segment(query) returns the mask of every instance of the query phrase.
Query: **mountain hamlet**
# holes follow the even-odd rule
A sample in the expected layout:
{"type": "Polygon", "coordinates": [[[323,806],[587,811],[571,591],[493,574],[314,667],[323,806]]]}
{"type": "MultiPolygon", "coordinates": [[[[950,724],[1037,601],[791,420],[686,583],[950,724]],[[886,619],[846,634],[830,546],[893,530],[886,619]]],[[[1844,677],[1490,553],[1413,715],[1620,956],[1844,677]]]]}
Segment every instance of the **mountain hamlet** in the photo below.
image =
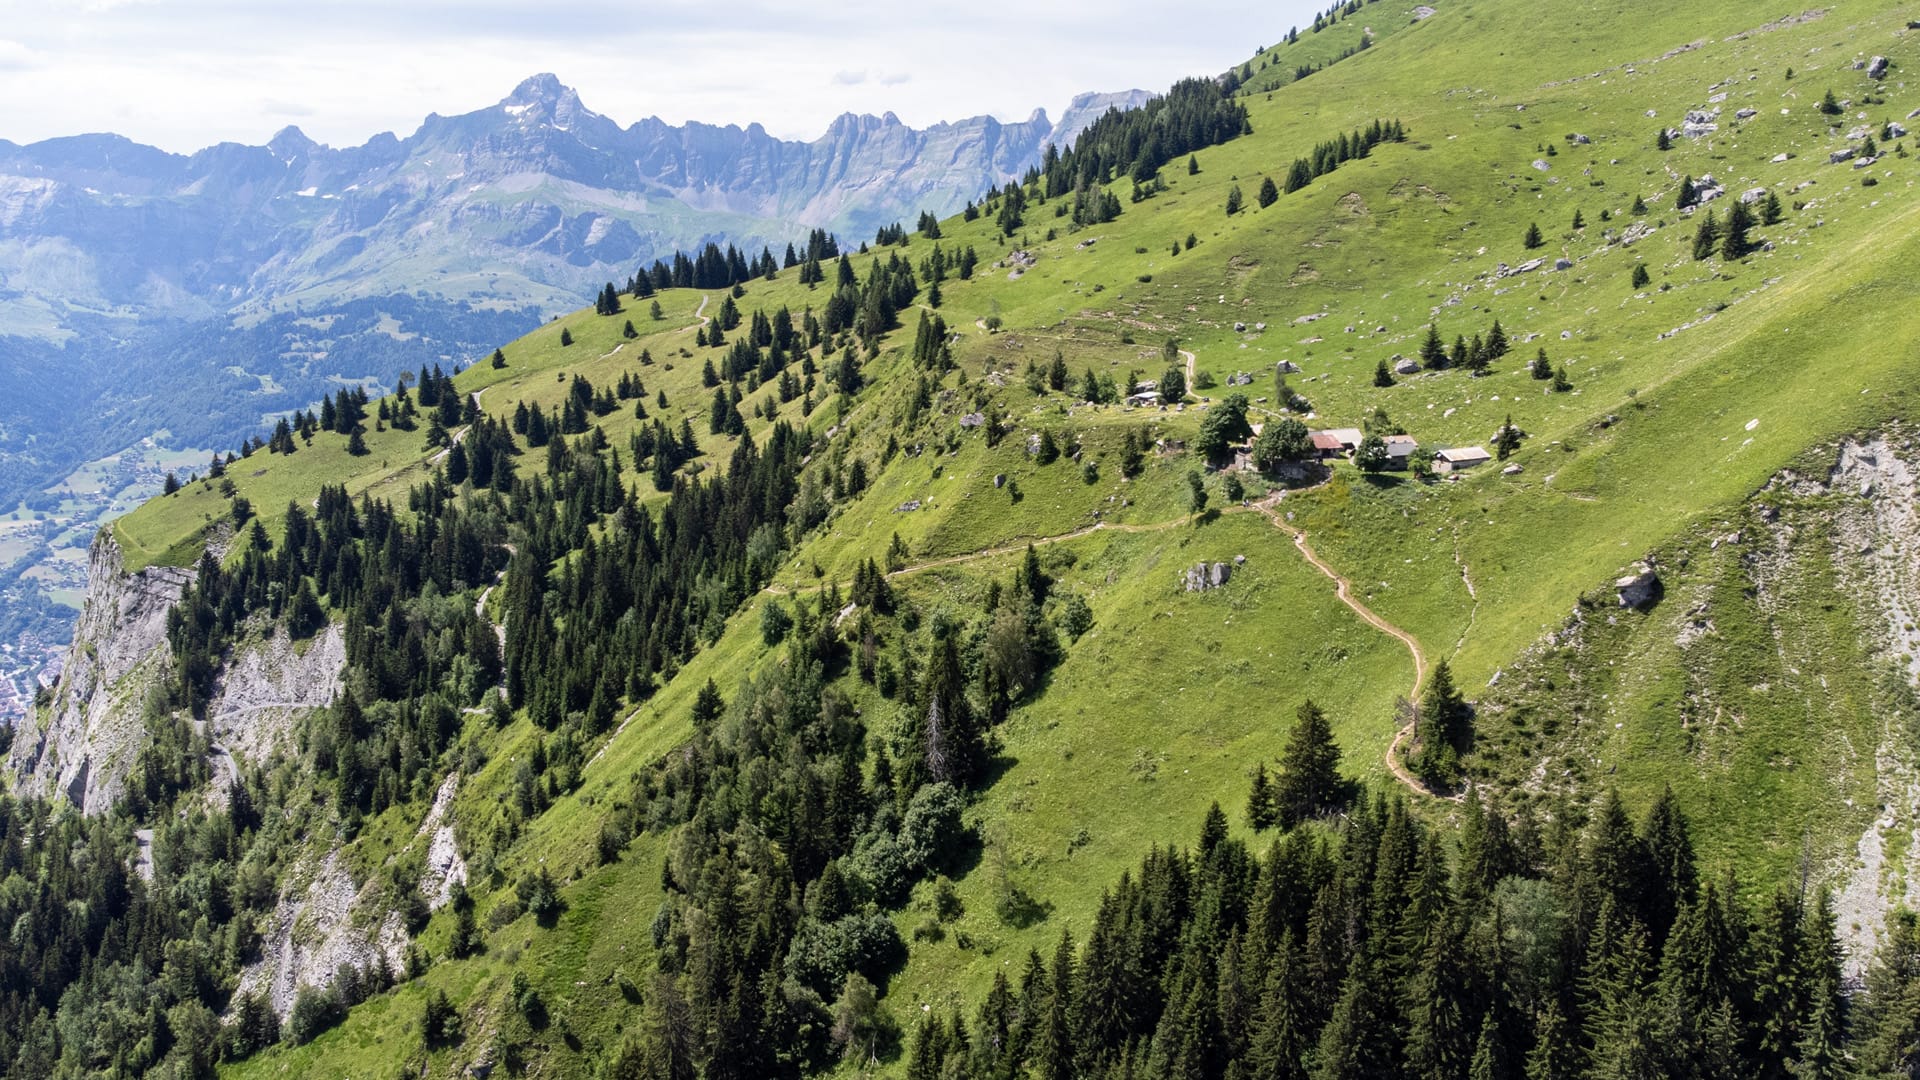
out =
{"type": "MultiPolygon", "coordinates": [[[[0,804],[0,1069],[8,1076],[1526,1078],[1920,1076],[1920,431],[1913,425],[1920,192],[1908,126],[1920,118],[1920,12],[1883,0],[1774,11],[1731,0],[1675,5],[1347,0],[1223,72],[1078,117],[1073,131],[856,122],[877,165],[849,186],[827,152],[733,130],[613,126],[543,77],[493,109],[338,153],[284,135],[264,153],[219,147],[194,164],[131,152],[156,192],[217,172],[210,158],[303,163],[265,213],[249,184],[166,207],[304,234],[198,297],[123,252],[114,280],[201,313],[247,381],[293,396],[234,408],[270,419],[161,472],[161,490],[90,539],[84,608],[57,680],[5,734],[8,789],[0,804]],[[353,324],[400,341],[432,306],[437,355],[298,384],[275,334],[353,324]],[[596,302],[540,323],[522,312],[591,292],[596,302]],[[487,243],[436,250],[455,221],[487,243]]],[[[148,214],[129,165],[91,208],[70,185],[108,186],[101,146],[38,147],[48,196],[81,221],[148,214]]],[[[50,334],[88,305],[51,286],[4,309],[50,334]]],[[[5,214],[38,204],[11,178],[5,214]]]]}

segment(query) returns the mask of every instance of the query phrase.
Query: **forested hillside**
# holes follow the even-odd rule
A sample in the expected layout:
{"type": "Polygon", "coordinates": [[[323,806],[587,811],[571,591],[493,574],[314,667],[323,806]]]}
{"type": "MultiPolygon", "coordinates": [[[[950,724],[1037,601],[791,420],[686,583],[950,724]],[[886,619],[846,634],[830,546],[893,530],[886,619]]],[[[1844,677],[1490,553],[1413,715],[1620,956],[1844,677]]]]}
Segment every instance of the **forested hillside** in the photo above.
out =
{"type": "Polygon", "coordinates": [[[13,1075],[1041,1076],[1346,1077],[1910,1076],[1920,1065],[1920,932],[1914,921],[1917,468],[1907,427],[1920,216],[1904,124],[1920,103],[1902,74],[1920,55],[1903,11],[1867,0],[1770,22],[1739,4],[1590,6],[1552,19],[1511,0],[1400,8],[1355,0],[1136,111],[1115,114],[957,214],[747,251],[716,245],[631,267],[585,308],[462,364],[397,374],[386,397],[344,387],[121,519],[95,546],[111,575],[63,685],[8,751],[15,793],[0,809],[0,1059],[13,1075]]]}

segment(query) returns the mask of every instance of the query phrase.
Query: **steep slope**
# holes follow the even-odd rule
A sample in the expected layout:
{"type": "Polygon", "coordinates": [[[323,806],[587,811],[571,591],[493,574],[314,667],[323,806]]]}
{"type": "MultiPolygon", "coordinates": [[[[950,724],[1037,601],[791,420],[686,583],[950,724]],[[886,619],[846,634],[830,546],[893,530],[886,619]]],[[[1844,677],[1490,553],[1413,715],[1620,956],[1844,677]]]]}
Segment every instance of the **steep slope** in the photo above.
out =
{"type": "MultiPolygon", "coordinates": [[[[780,141],[761,129],[643,121],[624,127],[588,108],[552,74],[530,77],[496,105],[453,117],[430,116],[406,139],[385,133],[358,147],[329,148],[288,127],[263,146],[219,145],[188,156],[170,154],[107,134],[0,147],[0,509],[27,495],[40,512],[62,501],[37,494],[77,468],[161,433],[169,448],[203,457],[347,381],[381,387],[394,371],[471,356],[525,331],[650,259],[711,242],[777,250],[816,227],[861,234],[928,210],[944,216],[987,187],[1017,176],[1111,108],[1130,109],[1147,98],[1141,91],[1080,95],[1056,124],[1042,110],[1013,125],[982,116],[916,131],[889,116],[842,116],[814,142],[780,141]]],[[[109,509],[84,498],[58,511],[93,525],[109,509]]]]}
{"type": "MultiPolygon", "coordinates": [[[[349,614],[350,638],[435,632],[477,613],[505,634],[510,710],[427,645],[440,694],[472,711],[370,811],[312,746],[264,743],[247,761],[298,792],[301,815],[338,825],[369,942],[383,927],[381,891],[418,892],[430,837],[450,818],[474,904],[425,919],[414,945],[439,959],[350,1011],[342,1027],[233,1065],[236,1076],[407,1064],[437,1075],[502,1065],[557,1076],[713,1038],[678,1022],[676,1009],[741,999],[715,971],[772,972],[753,1038],[724,1045],[791,1052],[765,1072],[832,1068],[831,1002],[854,1024],[858,973],[873,978],[897,1022],[974,1007],[1067,931],[1084,941],[1122,871],[1189,835],[1211,802],[1230,808],[1211,844],[1250,838],[1247,769],[1282,755],[1294,709],[1310,697],[1327,711],[1349,776],[1405,793],[1386,762],[1420,658],[1445,661],[1481,707],[1462,767],[1533,840],[1540,861],[1502,880],[1544,926],[1561,870],[1606,843],[1604,790],[1690,817],[1699,878],[1763,892],[1801,880],[1844,889],[1853,972],[1907,884],[1910,584],[1860,548],[1902,552],[1913,498],[1897,454],[1865,435],[1907,412],[1912,327],[1885,314],[1911,302],[1919,221],[1904,144],[1862,169],[1828,156],[1920,107],[1896,73],[1920,59],[1902,12],[1865,2],[1768,24],[1737,4],[1586,8],[1538,42],[1532,7],[1480,0],[1421,15],[1362,4],[1356,17],[1406,26],[1304,80],[1244,96],[1252,133],[1173,159],[1109,220],[1075,229],[1072,195],[1033,196],[1007,236],[1002,194],[976,219],[941,222],[943,259],[973,248],[976,271],[917,286],[891,335],[851,331],[895,256],[925,270],[937,243],[919,234],[846,261],[856,285],[807,287],[792,270],[741,285],[727,345],[701,348],[729,296],[663,292],[662,316],[570,314],[457,377],[488,418],[564,412],[628,382],[564,449],[525,453],[504,510],[479,486],[442,492],[513,548],[501,581],[485,556],[380,622],[349,614]],[[1486,442],[1508,419],[1527,434],[1508,460],[1432,484],[1337,463],[1272,477],[1208,468],[1189,447],[1242,386],[1252,420],[1279,425],[1279,362],[1319,427],[1404,425],[1426,449],[1486,442]],[[1694,258],[1698,225],[1757,187],[1782,195],[1782,221],[1754,229],[1771,250],[1694,258]],[[1515,345],[1482,376],[1452,367],[1375,379],[1426,338],[1485,335],[1497,318],[1515,345]],[[1260,180],[1380,117],[1407,132],[1259,206],[1260,180]],[[991,715],[993,743],[961,806],[940,802],[937,726],[991,715]],[[1167,410],[1086,401],[1086,374],[1126,387],[1171,369],[1193,374],[1200,401],[1167,410]],[[677,474],[764,480],[695,538],[663,524],[713,488],[656,491],[677,474]],[[729,371],[761,314],[786,308],[804,345],[729,371]],[[683,575],[675,608],[615,610],[636,569],[683,575]],[[1620,608],[1610,583],[1645,558],[1666,584],[1650,611],[1620,608]],[[463,1021],[461,1038],[423,1042],[419,1017],[443,993],[463,1021]],[[1694,208],[1674,205],[1681,177],[1713,174],[1722,194],[1694,208]],[[569,494],[542,519],[511,516],[540,497],[529,475],[569,494]],[[656,433],[686,421],[699,453],[677,462],[656,433]],[[792,476],[756,470],[798,438],[807,451],[792,476]],[[626,566],[606,553],[630,549],[642,521],[661,545],[626,566]],[[1572,387],[1534,378],[1524,363],[1542,348],[1572,387]],[[1829,87],[1852,110],[1838,126],[1813,108],[1829,87]],[[1365,613],[1295,546],[1295,529],[1365,613]],[[950,643],[966,689],[941,680],[950,643]],[[807,319],[843,321],[808,341],[807,319]],[[1190,474],[1214,509],[1195,514],[1190,474]]],[[[336,432],[228,470],[280,552],[290,513],[333,483],[428,518],[453,450],[377,424],[354,457],[336,432]]],[[[146,505],[114,530],[129,566],[190,563],[233,497],[205,481],[146,505]]],[[[1436,852],[1479,804],[1409,797],[1412,809],[1351,830],[1431,829],[1436,852]]],[[[1353,833],[1336,826],[1290,832],[1285,856],[1353,833]]],[[[851,1069],[883,1056],[883,1043],[848,1027],[851,1069]]],[[[286,883],[298,887],[334,844],[328,831],[286,883]]],[[[448,425],[468,446],[492,439],[478,420],[448,425]]],[[[338,706],[307,721],[309,734],[348,722],[338,706]]],[[[340,986],[333,972],[303,969],[291,981],[340,986]]]]}

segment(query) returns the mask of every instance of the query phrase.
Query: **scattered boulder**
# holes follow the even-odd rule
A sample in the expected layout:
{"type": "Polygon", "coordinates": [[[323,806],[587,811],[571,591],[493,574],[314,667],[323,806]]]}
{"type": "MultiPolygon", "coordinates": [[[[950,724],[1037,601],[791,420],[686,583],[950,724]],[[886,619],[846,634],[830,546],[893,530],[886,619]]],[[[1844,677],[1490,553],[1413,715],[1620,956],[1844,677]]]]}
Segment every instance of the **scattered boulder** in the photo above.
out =
{"type": "Polygon", "coordinates": [[[1751,119],[1758,115],[1757,110],[1750,108],[1744,108],[1736,112],[1736,119],[1743,121],[1751,119]]]}
{"type": "Polygon", "coordinates": [[[1501,470],[1502,475],[1509,476],[1521,474],[1524,470],[1520,464],[1515,463],[1508,465],[1501,470]]]}
{"type": "Polygon", "coordinates": [[[1555,260],[1555,270],[1564,270],[1571,269],[1574,264],[1570,259],[1562,257],[1555,260]]]}
{"type": "Polygon", "coordinates": [[[1243,322],[1236,322],[1234,325],[1235,332],[1240,333],[1246,332],[1247,328],[1247,324],[1243,322]]]}
{"type": "Polygon", "coordinates": [[[1883,56],[1874,56],[1869,61],[1866,67],[1867,77],[1878,80],[1886,76],[1889,66],[1889,60],[1883,56]]]}
{"type": "Polygon", "coordinates": [[[1624,245],[1631,245],[1637,241],[1653,234],[1657,227],[1647,222],[1635,222],[1627,227],[1620,236],[1620,243],[1624,245]]]}
{"type": "Polygon", "coordinates": [[[1571,142],[1576,145],[1587,145],[1592,142],[1591,138],[1584,134],[1576,133],[1571,136],[1571,142]]]}
{"type": "Polygon", "coordinates": [[[1550,164],[1543,159],[1535,159],[1532,163],[1532,167],[1541,172],[1547,172],[1551,168],[1550,164]]]}
{"type": "Polygon", "coordinates": [[[1897,122],[1889,122],[1886,126],[1886,134],[1890,137],[1895,139],[1904,138],[1910,133],[1903,125],[1897,122]]]}
{"type": "Polygon", "coordinates": [[[1743,191],[1738,200],[1744,204],[1752,204],[1762,201],[1767,196],[1767,189],[1763,187],[1758,187],[1743,191]]]}
{"type": "Polygon", "coordinates": [[[996,474],[993,478],[993,485],[995,489],[1000,489],[1004,487],[1007,479],[1005,474],[996,474]]]}
{"type": "Polygon", "coordinates": [[[1829,153],[1829,164],[1836,164],[1848,161],[1853,159],[1856,153],[1853,148],[1849,147],[1829,153]]]}
{"type": "Polygon", "coordinates": [[[976,428],[982,426],[985,422],[984,414],[976,412],[967,414],[961,417],[959,421],[959,425],[964,428],[976,428]]]}
{"type": "Polygon", "coordinates": [[[1721,112],[1717,107],[1711,110],[1691,110],[1686,113],[1679,133],[1684,137],[1697,138],[1717,131],[1717,119],[1721,112]]]}
{"type": "Polygon", "coordinates": [[[1855,160],[1852,167],[1857,170],[1867,168],[1876,163],[1877,158],[1873,157],[1865,157],[1855,160]]]}
{"type": "Polygon", "coordinates": [[[1636,573],[1616,579],[1615,587],[1620,607],[1644,611],[1656,602],[1662,591],[1661,581],[1652,568],[1640,563],[1636,573]]]}
{"type": "Polygon", "coordinates": [[[1420,372],[1420,366],[1416,360],[1402,357],[1394,366],[1393,371],[1399,375],[1411,375],[1420,372]]]}
{"type": "Polygon", "coordinates": [[[1223,562],[1208,563],[1204,561],[1183,572],[1182,579],[1184,590],[1188,592],[1203,592],[1223,587],[1230,579],[1233,567],[1223,562]]]}
{"type": "Polygon", "coordinates": [[[912,512],[921,509],[923,504],[920,500],[915,499],[905,502],[896,508],[896,512],[912,512]]]}
{"type": "Polygon", "coordinates": [[[1770,161],[1774,163],[1783,163],[1791,159],[1791,154],[1783,152],[1774,156],[1770,161]]]}

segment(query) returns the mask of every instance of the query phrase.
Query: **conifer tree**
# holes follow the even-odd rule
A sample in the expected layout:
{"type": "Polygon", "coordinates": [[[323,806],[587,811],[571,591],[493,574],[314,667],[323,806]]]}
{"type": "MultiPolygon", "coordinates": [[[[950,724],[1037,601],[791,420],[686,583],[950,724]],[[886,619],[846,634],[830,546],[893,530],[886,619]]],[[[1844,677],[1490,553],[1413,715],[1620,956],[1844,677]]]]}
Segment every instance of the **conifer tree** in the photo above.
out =
{"type": "Polygon", "coordinates": [[[1279,774],[1274,785],[1274,798],[1280,826],[1288,829],[1300,822],[1340,808],[1347,800],[1348,784],[1338,773],[1340,752],[1333,738],[1330,724],[1319,707],[1308,699],[1297,709],[1295,723],[1281,758],[1279,774]]]}
{"type": "Polygon", "coordinates": [[[1767,226],[1779,224],[1784,218],[1783,208],[1777,192],[1769,191],[1762,205],[1761,224],[1767,226]]]}
{"type": "Polygon", "coordinates": [[[1427,335],[1420,349],[1420,361],[1423,367],[1435,370],[1444,369],[1447,365],[1447,356],[1444,344],[1436,324],[1430,324],[1427,335]]]}
{"type": "Polygon", "coordinates": [[[1755,247],[1748,234],[1754,223],[1752,213],[1744,201],[1735,201],[1728,213],[1722,245],[1722,256],[1729,260],[1741,259],[1752,253],[1755,247]]]}
{"type": "Polygon", "coordinates": [[[1279,810],[1276,800],[1276,793],[1264,761],[1256,763],[1248,795],[1247,816],[1250,826],[1257,831],[1263,831],[1275,825],[1279,819],[1279,810]]]}
{"type": "Polygon", "coordinates": [[[1703,214],[1693,242],[1692,256],[1697,262],[1711,257],[1719,245],[1720,235],[1719,223],[1711,210],[1707,210],[1703,214]]]}
{"type": "Polygon", "coordinates": [[[502,349],[496,348],[493,353],[491,359],[491,366],[495,369],[500,369],[507,366],[507,362],[502,349]]]}
{"type": "Polygon", "coordinates": [[[1226,214],[1231,217],[1242,210],[1243,196],[1240,187],[1236,184],[1231,186],[1226,198],[1225,208],[1226,214]]]}
{"type": "Polygon", "coordinates": [[[1534,1022],[1534,1043],[1525,1060],[1524,1069],[1526,1080],[1575,1080],[1577,1073],[1573,1035],[1557,1001],[1550,996],[1534,1022]]]}
{"type": "Polygon", "coordinates": [[[1278,200],[1280,194],[1277,187],[1271,177],[1264,177],[1257,195],[1258,205],[1263,209],[1269,207],[1278,200]]]}
{"type": "Polygon", "coordinates": [[[1631,287],[1637,290],[1650,285],[1650,275],[1644,263],[1636,263],[1631,275],[1631,287]]]}
{"type": "Polygon", "coordinates": [[[1523,245],[1528,250],[1533,250],[1544,246],[1544,239],[1537,223],[1531,223],[1528,228],[1523,239],[1523,245]]]}

